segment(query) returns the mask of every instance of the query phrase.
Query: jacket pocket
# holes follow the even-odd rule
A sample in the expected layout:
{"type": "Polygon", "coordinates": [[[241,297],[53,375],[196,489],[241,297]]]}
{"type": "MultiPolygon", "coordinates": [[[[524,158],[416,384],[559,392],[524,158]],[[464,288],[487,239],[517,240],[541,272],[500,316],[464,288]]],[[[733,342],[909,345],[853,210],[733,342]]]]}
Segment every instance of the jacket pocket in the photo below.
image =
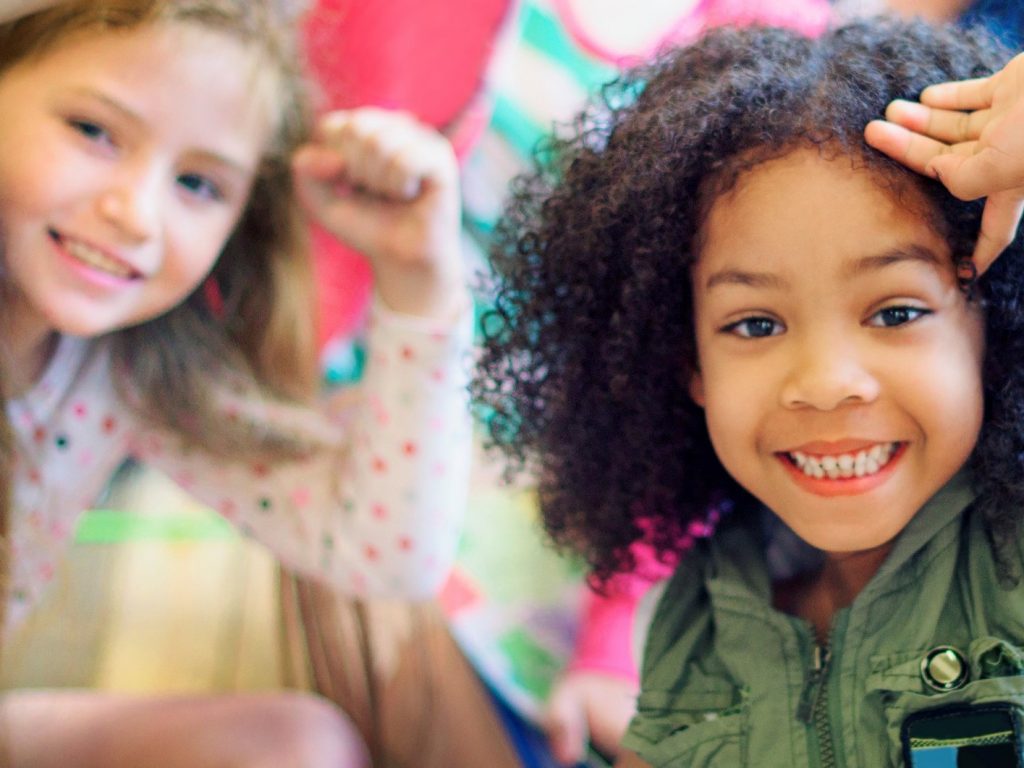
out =
{"type": "Polygon", "coordinates": [[[922,665],[928,654],[928,650],[871,658],[872,671],[867,680],[866,719],[876,714],[881,715],[888,737],[889,765],[903,766],[903,744],[901,729],[908,717],[929,710],[967,708],[991,704],[1010,704],[1019,717],[1024,711],[1024,651],[1018,646],[995,637],[984,637],[973,640],[963,654],[968,673],[967,680],[960,687],[946,691],[933,690],[926,681],[922,665]]]}
{"type": "Polygon", "coordinates": [[[655,768],[735,768],[746,764],[745,743],[747,708],[742,690],[719,680],[707,679],[683,691],[649,690],[642,692],[638,700],[638,715],[631,730],[649,746],[639,751],[641,756],[655,768]]]}

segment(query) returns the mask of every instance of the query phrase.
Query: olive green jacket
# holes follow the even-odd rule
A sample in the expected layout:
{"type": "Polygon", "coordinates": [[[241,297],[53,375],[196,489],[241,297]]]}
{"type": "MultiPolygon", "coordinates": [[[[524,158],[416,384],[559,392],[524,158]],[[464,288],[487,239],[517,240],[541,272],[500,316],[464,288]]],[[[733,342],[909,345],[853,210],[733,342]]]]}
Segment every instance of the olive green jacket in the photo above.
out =
{"type": "Polygon", "coordinates": [[[963,475],[955,478],[924,506],[900,535],[886,561],[851,606],[835,614],[827,646],[818,646],[809,623],[771,608],[771,585],[759,535],[739,521],[730,522],[685,558],[668,585],[655,612],[646,643],[638,710],[623,744],[654,767],[707,768],[831,766],[874,768],[904,765],[900,730],[908,714],[934,707],[997,701],[1024,704],[1024,584],[1010,589],[1000,586],[982,520],[969,509],[973,495],[963,475]],[[968,679],[951,681],[948,668],[929,666],[930,652],[951,645],[968,679]],[[952,691],[935,690],[926,680],[951,685],[952,691]]]}

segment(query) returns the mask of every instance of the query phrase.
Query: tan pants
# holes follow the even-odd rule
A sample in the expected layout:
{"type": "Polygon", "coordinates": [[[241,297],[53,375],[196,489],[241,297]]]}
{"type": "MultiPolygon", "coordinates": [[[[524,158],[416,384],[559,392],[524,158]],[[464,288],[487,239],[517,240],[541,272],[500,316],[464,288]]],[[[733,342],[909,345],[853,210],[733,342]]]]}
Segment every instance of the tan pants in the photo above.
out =
{"type": "Polygon", "coordinates": [[[437,606],[430,604],[411,605],[403,602],[361,602],[337,596],[328,588],[286,575],[282,592],[286,627],[292,632],[286,646],[308,655],[309,671],[315,691],[338,704],[350,716],[369,747],[375,768],[516,768],[520,765],[488,694],[451,636],[437,606]]]}

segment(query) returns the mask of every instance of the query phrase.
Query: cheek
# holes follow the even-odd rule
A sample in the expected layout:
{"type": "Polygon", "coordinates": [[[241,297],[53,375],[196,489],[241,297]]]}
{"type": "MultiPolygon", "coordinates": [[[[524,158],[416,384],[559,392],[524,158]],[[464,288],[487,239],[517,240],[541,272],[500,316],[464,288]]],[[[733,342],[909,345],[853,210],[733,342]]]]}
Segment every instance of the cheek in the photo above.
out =
{"type": "Polygon", "coordinates": [[[925,442],[933,447],[933,460],[941,462],[962,464],[973,449],[982,423],[984,404],[981,364],[983,350],[982,329],[969,317],[964,317],[962,325],[943,334],[943,343],[930,346],[927,354],[897,361],[901,376],[890,385],[896,389],[901,403],[913,414],[923,430],[925,442]]]}
{"type": "Polygon", "coordinates": [[[706,397],[704,409],[707,428],[716,453],[726,469],[739,478],[743,475],[741,458],[749,453],[756,442],[761,420],[761,408],[755,392],[743,391],[743,387],[737,385],[738,381],[731,376],[720,379],[714,377],[705,381],[706,397]]]}
{"type": "MultiPolygon", "coordinates": [[[[36,170],[31,158],[21,158],[16,161],[10,157],[0,160],[0,215],[6,225],[14,217],[38,213],[47,207],[47,200],[52,205],[55,201],[49,191],[56,184],[66,188],[56,168],[42,172],[36,170]]],[[[8,153],[13,156],[18,153],[8,153]]]]}
{"type": "Polygon", "coordinates": [[[173,234],[169,234],[167,242],[167,254],[164,264],[164,273],[178,283],[195,285],[211,271],[221,256],[225,246],[237,223],[237,217],[233,213],[222,217],[212,217],[204,221],[194,222],[189,226],[176,226],[173,234]]]}

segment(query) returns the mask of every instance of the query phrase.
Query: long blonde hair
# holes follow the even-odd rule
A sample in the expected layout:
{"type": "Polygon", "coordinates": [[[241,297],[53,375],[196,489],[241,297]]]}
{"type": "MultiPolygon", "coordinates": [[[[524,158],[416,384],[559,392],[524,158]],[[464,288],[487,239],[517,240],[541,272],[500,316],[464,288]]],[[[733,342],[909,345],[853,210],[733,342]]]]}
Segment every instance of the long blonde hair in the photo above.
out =
{"type": "MultiPolygon", "coordinates": [[[[0,25],[0,78],[12,67],[47,52],[73,34],[124,33],[148,24],[176,23],[202,25],[257,49],[255,58],[274,84],[276,130],[261,160],[248,202],[209,277],[185,301],[162,316],[111,335],[115,376],[126,402],[150,424],[181,434],[185,442],[219,455],[285,458],[305,452],[311,445],[278,429],[246,419],[228,418],[220,403],[226,391],[254,401],[301,403],[310,399],[316,386],[312,269],[305,226],[289,173],[289,155],[307,137],[310,124],[306,83],[303,73],[296,14],[287,0],[66,0],[55,7],[0,25]],[[218,306],[211,306],[210,291],[219,295],[218,306]]],[[[9,572],[8,543],[14,440],[6,417],[3,376],[0,370],[0,531],[4,546],[0,556],[0,587],[6,587],[9,572]]],[[[0,627],[6,600],[0,597],[0,627]]]]}
{"type": "Polygon", "coordinates": [[[221,452],[266,451],[270,445],[250,430],[238,430],[223,422],[212,394],[225,385],[275,399],[306,401],[313,393],[316,381],[312,278],[306,231],[289,172],[289,155],[308,135],[309,115],[295,19],[282,0],[67,0],[55,7],[0,26],[0,73],[30,57],[41,55],[72,33],[129,31],[144,24],[172,22],[202,25],[258,48],[260,65],[275,76],[277,130],[262,159],[249,200],[208,279],[179,305],[160,317],[112,334],[115,364],[134,397],[128,399],[153,422],[178,432],[191,442],[221,452]],[[210,288],[222,298],[222,307],[212,307],[209,300],[210,288]]]}

